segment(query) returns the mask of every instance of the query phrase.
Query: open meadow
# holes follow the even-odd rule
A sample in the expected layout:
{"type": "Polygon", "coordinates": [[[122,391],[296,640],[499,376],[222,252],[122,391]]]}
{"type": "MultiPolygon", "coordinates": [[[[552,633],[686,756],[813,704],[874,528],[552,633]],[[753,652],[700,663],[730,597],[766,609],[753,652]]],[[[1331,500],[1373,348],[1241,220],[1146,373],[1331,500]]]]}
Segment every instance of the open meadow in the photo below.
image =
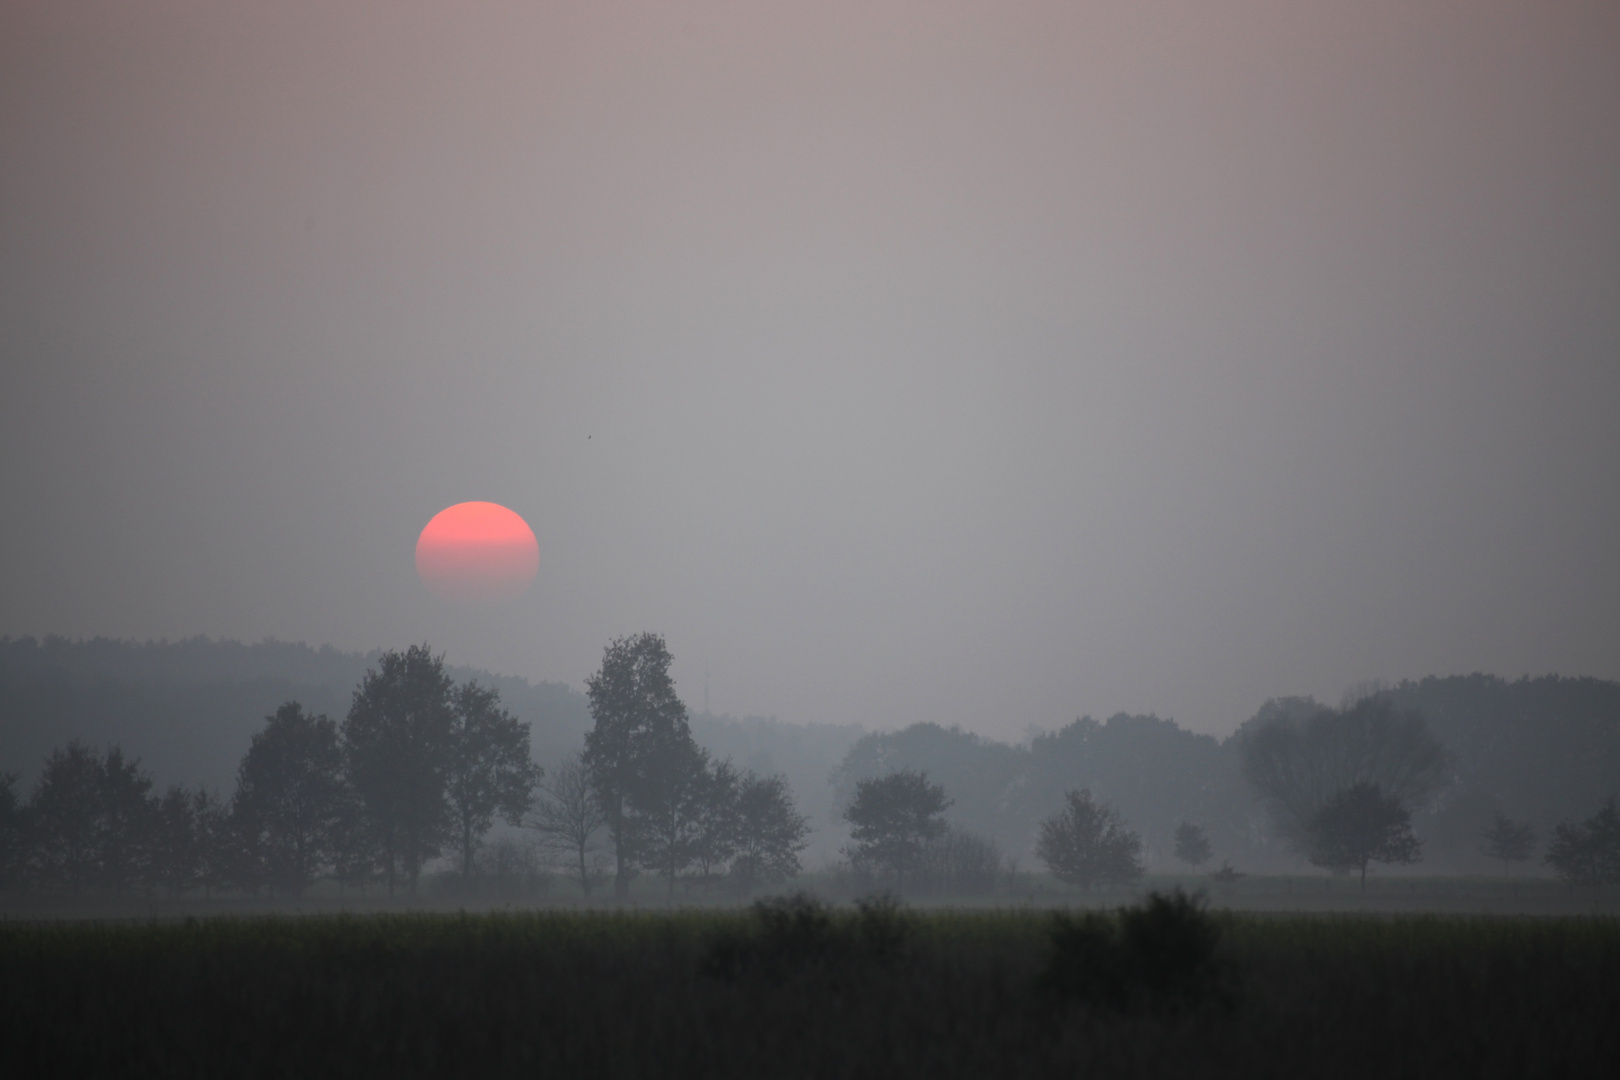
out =
{"type": "Polygon", "coordinates": [[[433,912],[80,921],[15,920],[0,925],[0,992],[12,1075],[193,1076],[933,1076],[1593,1076],[1620,1053],[1620,920],[1608,915],[1528,916],[1205,912],[1174,897],[1123,908],[1067,914],[1043,909],[908,909],[877,901],[837,908],[802,899],[710,910],[433,912]]]}

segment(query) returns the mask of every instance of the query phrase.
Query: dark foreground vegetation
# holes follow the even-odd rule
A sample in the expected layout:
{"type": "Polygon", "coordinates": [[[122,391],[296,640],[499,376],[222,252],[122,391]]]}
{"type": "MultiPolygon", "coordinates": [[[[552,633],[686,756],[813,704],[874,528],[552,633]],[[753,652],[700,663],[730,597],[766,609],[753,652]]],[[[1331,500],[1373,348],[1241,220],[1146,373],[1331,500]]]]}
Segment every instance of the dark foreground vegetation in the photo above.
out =
{"type": "Polygon", "coordinates": [[[1210,916],[1179,896],[1104,915],[1027,911],[910,913],[882,900],[834,910],[805,899],[774,900],[732,912],[339,916],[142,923],[0,925],[0,1014],[8,1018],[7,1060],[15,1075],[474,1076],[1321,1076],[1329,1077],[1599,1075],[1620,1052],[1620,921],[1608,918],[1210,916]]]}

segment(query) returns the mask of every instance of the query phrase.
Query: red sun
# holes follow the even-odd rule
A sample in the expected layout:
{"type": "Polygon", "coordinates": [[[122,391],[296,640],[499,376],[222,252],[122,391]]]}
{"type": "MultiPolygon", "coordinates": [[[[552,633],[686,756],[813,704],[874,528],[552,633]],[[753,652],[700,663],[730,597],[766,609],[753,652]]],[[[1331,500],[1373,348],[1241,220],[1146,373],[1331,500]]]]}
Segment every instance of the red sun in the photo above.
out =
{"type": "Polygon", "coordinates": [[[526,589],[536,575],[540,558],[535,535],[522,517],[506,507],[491,502],[463,502],[437,513],[422,530],[416,545],[415,560],[419,577],[436,596],[453,602],[478,603],[512,598],[526,589]]]}

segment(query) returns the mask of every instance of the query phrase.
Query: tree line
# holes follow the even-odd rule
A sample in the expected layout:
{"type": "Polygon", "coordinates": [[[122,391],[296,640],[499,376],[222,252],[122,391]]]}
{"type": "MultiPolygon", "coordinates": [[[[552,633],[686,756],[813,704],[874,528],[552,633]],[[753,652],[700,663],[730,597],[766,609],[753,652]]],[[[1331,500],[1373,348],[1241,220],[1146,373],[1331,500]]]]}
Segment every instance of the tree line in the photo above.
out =
{"type": "MultiPolygon", "coordinates": [[[[1277,703],[1263,723],[1248,727],[1240,745],[1242,773],[1264,805],[1273,835],[1309,863],[1338,873],[1358,875],[1363,890],[1371,866],[1411,864],[1421,859],[1423,845],[1412,829],[1412,810],[1435,795],[1447,779],[1448,756],[1416,711],[1398,709],[1389,699],[1372,694],[1333,710],[1301,699],[1277,703]]],[[[878,866],[899,887],[926,862],[931,846],[948,832],[942,814],[952,803],[943,785],[931,782],[925,770],[902,768],[859,780],[844,816],[851,826],[852,844],[845,852],[853,864],[878,866]]],[[[1038,860],[1059,880],[1086,888],[1096,885],[1130,886],[1145,874],[1142,839],[1115,807],[1082,786],[1066,790],[1061,807],[1039,820],[1033,849],[1038,860]]],[[[1620,883],[1620,811],[1612,797],[1592,817],[1558,823],[1544,853],[1544,863],[1573,887],[1620,883]]],[[[1479,837],[1480,854],[1509,866],[1533,859],[1537,840],[1531,824],[1498,813],[1479,837]]],[[[1174,831],[1175,857],[1195,869],[1209,862],[1215,854],[1206,828],[1184,819],[1174,831]]],[[[1224,860],[1216,880],[1231,880],[1240,875],[1224,860]]]]}
{"type": "MultiPolygon", "coordinates": [[[[195,890],[298,895],[320,880],[349,887],[415,891],[425,865],[447,855],[468,879],[497,819],[528,829],[551,863],[587,895],[608,882],[622,900],[639,874],[652,875],[670,898],[679,886],[747,893],[797,875],[809,828],[783,778],[744,771],[699,747],[669,673],[672,659],[661,636],[642,634],[610,642],[586,689],[591,722],[581,755],[544,771],[530,758],[531,728],[504,709],[499,692],[472,679],[457,684],[426,645],[381,654],[360,680],[341,723],[286,701],[252,737],[228,800],[202,787],[154,792],[151,778],[116,746],[98,752],[77,741],[52,751],[32,795],[23,802],[11,777],[0,776],[0,884],[7,889],[68,896],[195,890]]],[[[1415,863],[1424,853],[1411,818],[1450,783],[1455,764],[1418,712],[1376,692],[1332,710],[1306,698],[1273,700],[1234,736],[1239,775],[1265,814],[1268,834],[1293,854],[1323,868],[1366,878],[1370,866],[1415,863]]],[[[990,891],[1028,849],[1058,879],[1078,885],[1131,884],[1145,874],[1145,843],[1112,799],[1097,794],[1081,773],[1064,788],[1058,807],[1038,818],[1029,844],[1012,847],[944,816],[971,778],[953,778],[951,792],[894,753],[872,775],[834,774],[834,783],[856,780],[841,802],[852,835],[844,853],[851,869],[888,888],[964,895],[990,891]]],[[[1570,884],[1595,887],[1620,880],[1620,816],[1612,799],[1589,818],[1567,818],[1551,830],[1542,859],[1570,884]]],[[[1130,734],[1162,742],[1192,762],[1203,744],[1156,717],[1084,722],[1036,741],[1055,762],[1075,746],[1130,734]]],[[[1480,853],[1509,867],[1535,858],[1539,838],[1530,823],[1497,812],[1477,840],[1480,853]]],[[[1211,860],[1223,835],[1189,814],[1174,829],[1174,855],[1195,870],[1211,860]]],[[[961,736],[991,769],[1018,765],[1010,747],[997,758],[983,739],[961,736]]],[[[901,747],[919,728],[871,742],[901,747]]]]}
{"type": "Polygon", "coordinates": [[[621,897],[632,875],[646,869],[666,877],[671,895],[678,879],[751,890],[796,874],[808,827],[783,779],[741,772],[695,746],[667,673],[670,657],[656,634],[611,643],[592,685],[593,726],[583,758],[557,766],[550,776],[530,756],[530,727],[505,710],[498,692],[473,680],[457,684],[426,645],[381,654],[357,687],[341,724],[289,700],[268,717],[241,760],[231,798],[178,784],[156,793],[151,777],[114,745],[100,752],[76,740],[51,752],[29,799],[19,799],[14,776],[0,776],[0,888],[66,897],[223,891],[298,896],[323,879],[348,887],[416,891],[424,866],[448,854],[464,878],[474,874],[476,856],[497,819],[532,830],[539,844],[588,895],[601,876],[599,855],[604,832],[611,838],[621,897]]]}

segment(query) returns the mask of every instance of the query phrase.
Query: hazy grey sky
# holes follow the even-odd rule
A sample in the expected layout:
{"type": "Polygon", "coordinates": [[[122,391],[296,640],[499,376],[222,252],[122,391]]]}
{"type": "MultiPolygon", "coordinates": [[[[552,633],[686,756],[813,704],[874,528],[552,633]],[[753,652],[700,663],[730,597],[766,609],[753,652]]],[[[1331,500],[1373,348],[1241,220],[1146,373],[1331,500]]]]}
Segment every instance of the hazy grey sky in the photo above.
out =
{"type": "Polygon", "coordinates": [[[610,637],[651,628],[667,635],[688,703],[701,704],[706,665],[714,709],[888,727],[930,719],[1002,736],[1125,708],[1224,733],[1274,694],[1336,695],[1356,680],[1467,672],[1620,675],[1620,13],[1613,0],[1139,0],[1043,2],[109,3],[11,0],[0,22],[0,633],[290,639],[367,649],[427,640],[457,661],[580,685],[610,637]],[[535,588],[499,611],[456,611],[426,593],[412,567],[416,533],[444,505],[479,498],[508,504],[534,526],[543,559],[535,588]]]}

